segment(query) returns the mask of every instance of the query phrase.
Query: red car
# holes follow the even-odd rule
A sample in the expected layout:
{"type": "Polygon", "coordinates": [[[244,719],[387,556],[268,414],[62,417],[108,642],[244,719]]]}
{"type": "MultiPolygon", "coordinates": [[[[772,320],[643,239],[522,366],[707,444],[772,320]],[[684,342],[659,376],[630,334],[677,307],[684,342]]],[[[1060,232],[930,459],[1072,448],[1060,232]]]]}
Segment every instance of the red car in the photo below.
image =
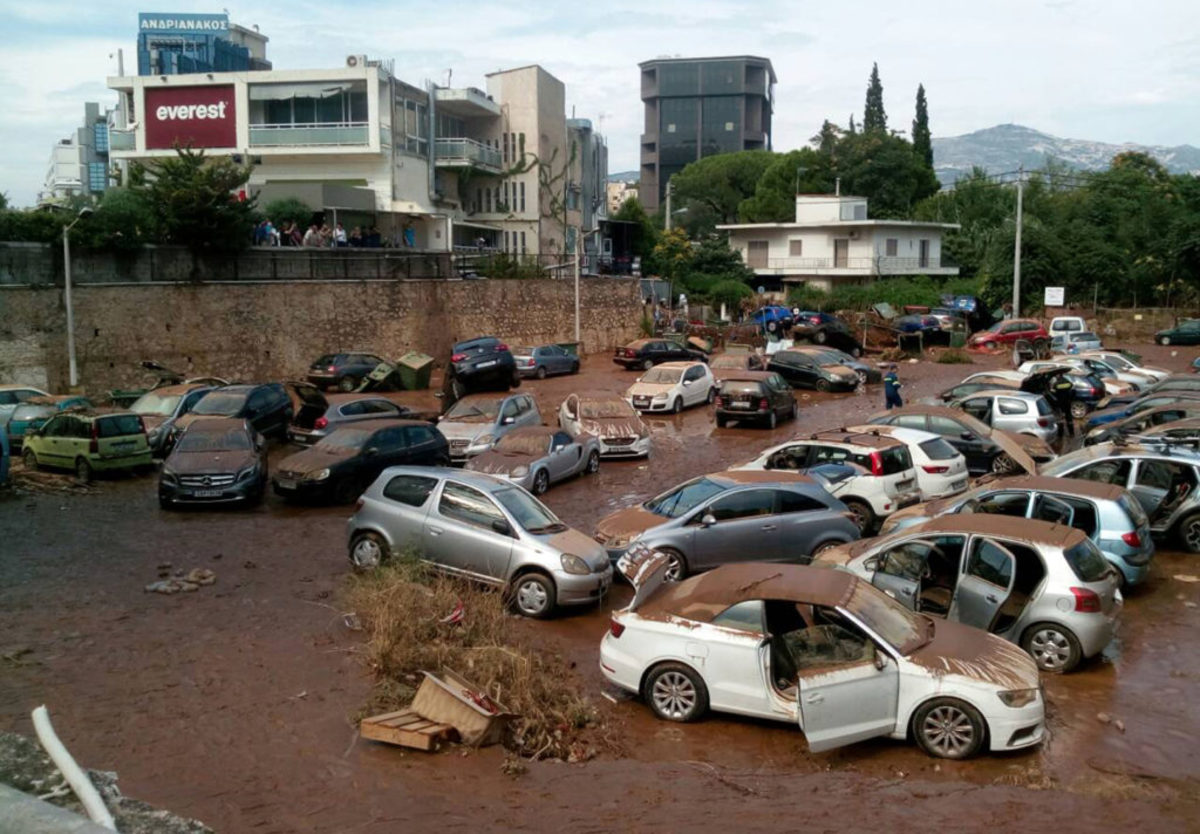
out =
{"type": "Polygon", "coordinates": [[[1042,340],[1049,342],[1050,336],[1039,321],[1028,319],[1009,319],[999,321],[987,329],[973,334],[968,343],[968,347],[975,348],[994,349],[1011,345],[1018,340],[1027,340],[1031,342],[1042,340]]]}

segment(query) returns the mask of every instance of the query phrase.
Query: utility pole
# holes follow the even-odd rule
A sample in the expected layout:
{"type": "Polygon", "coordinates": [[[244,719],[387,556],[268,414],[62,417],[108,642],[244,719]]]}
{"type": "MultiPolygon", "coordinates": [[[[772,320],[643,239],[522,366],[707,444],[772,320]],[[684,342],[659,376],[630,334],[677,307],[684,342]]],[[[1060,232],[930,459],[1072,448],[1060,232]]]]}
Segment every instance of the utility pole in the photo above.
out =
{"type": "Polygon", "coordinates": [[[78,213],[75,219],[69,224],[63,224],[62,239],[64,259],[64,301],[66,316],[69,388],[73,390],[78,384],[76,352],[74,333],[74,314],[72,294],[71,260],[69,242],[69,234],[71,230],[80,220],[90,216],[93,212],[92,208],[84,206],[78,213]]]}
{"type": "Polygon", "coordinates": [[[581,268],[580,261],[581,255],[580,240],[583,235],[583,230],[580,226],[575,237],[574,291],[574,339],[578,352],[581,339],[580,304],[580,288],[581,268]]]}
{"type": "Polygon", "coordinates": [[[665,192],[665,230],[670,231],[672,227],[672,210],[671,206],[672,188],[672,183],[669,178],[665,192]]]}
{"type": "Polygon", "coordinates": [[[1014,251],[1014,276],[1012,304],[1014,318],[1019,317],[1020,313],[1021,254],[1023,199],[1023,165],[1019,167],[1017,186],[1016,225],[1014,251]]]}

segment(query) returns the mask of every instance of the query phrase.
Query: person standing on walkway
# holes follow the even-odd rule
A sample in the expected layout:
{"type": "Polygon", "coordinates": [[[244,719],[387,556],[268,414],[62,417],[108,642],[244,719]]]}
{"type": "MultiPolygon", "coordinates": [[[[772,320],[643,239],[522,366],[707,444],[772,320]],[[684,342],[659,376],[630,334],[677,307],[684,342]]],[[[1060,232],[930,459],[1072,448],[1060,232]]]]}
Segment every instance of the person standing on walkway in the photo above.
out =
{"type": "Polygon", "coordinates": [[[903,401],[900,392],[901,385],[898,376],[896,363],[889,364],[888,373],[883,378],[886,407],[887,411],[893,408],[903,408],[903,401]]]}

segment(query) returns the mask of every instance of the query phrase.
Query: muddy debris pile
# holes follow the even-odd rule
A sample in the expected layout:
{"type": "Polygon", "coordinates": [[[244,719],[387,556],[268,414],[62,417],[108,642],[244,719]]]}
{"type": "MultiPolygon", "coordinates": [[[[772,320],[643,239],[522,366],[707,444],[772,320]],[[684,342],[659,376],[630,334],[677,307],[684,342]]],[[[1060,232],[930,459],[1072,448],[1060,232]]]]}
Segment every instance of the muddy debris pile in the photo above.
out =
{"type": "Polygon", "coordinates": [[[20,458],[14,457],[11,464],[9,488],[17,495],[43,494],[82,495],[97,492],[97,485],[93,483],[85,484],[79,481],[71,474],[52,472],[26,468],[20,458]]]}
{"type": "Polygon", "coordinates": [[[172,563],[161,563],[158,567],[159,579],[145,586],[144,591],[169,595],[185,592],[196,592],[200,587],[214,584],[216,580],[216,575],[214,571],[204,568],[195,568],[186,572],[181,569],[173,569],[172,563]]]}
{"type": "MultiPolygon", "coordinates": [[[[83,816],[83,807],[66,783],[62,774],[36,741],[20,734],[0,732],[0,783],[83,816]]],[[[124,796],[117,787],[118,776],[115,772],[87,770],[87,774],[112,815],[121,834],[213,834],[212,829],[198,821],[181,817],[164,810],[157,809],[139,800],[124,796]]]]}

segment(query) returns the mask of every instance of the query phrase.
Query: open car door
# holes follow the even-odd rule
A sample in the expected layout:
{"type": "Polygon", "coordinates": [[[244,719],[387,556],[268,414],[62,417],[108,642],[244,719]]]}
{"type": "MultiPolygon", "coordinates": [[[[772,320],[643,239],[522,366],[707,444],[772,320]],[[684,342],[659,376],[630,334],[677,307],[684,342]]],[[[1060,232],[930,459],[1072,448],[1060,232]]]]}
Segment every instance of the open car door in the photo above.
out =
{"type": "Polygon", "coordinates": [[[1033,510],[1030,517],[1036,519],[1067,526],[1073,526],[1074,514],[1074,508],[1062,500],[1050,495],[1043,494],[1037,496],[1034,502],[1033,510]]]}
{"type": "Polygon", "coordinates": [[[875,557],[875,571],[871,581],[872,585],[895,599],[909,609],[916,610],[921,596],[921,584],[928,572],[928,557],[937,546],[931,541],[918,539],[903,542],[875,557]]]}
{"type": "Polygon", "coordinates": [[[618,569],[634,589],[634,597],[626,608],[633,612],[665,582],[669,559],[662,553],[643,546],[639,547],[635,545],[622,556],[617,565],[618,569]]]}
{"type": "Polygon", "coordinates": [[[966,563],[966,571],[960,579],[950,608],[949,619],[990,631],[1001,608],[1010,596],[1015,578],[1016,559],[1009,550],[991,539],[979,538],[974,543],[966,563]]]}

